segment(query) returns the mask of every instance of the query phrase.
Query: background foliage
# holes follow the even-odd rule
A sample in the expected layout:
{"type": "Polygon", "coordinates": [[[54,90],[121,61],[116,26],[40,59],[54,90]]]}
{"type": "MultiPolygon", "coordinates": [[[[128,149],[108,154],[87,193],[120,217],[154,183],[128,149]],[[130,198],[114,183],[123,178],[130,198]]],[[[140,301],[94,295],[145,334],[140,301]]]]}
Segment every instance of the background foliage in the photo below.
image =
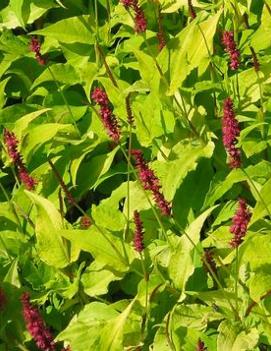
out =
{"type": "Polygon", "coordinates": [[[0,208],[0,289],[7,297],[0,311],[0,350],[38,350],[23,321],[20,295],[27,290],[56,339],[58,350],[69,345],[73,351],[164,350],[199,351],[199,338],[208,350],[229,351],[252,350],[271,350],[271,239],[270,235],[271,187],[270,137],[271,97],[270,92],[271,0],[192,0],[196,18],[192,19],[187,0],[139,1],[147,21],[147,32],[134,33],[133,13],[116,0],[2,0],[0,6],[0,126],[14,132],[19,142],[19,149],[28,170],[38,183],[34,191],[28,191],[21,183],[1,137],[0,208]],[[130,147],[143,150],[144,157],[160,180],[164,196],[172,205],[172,217],[160,216],[148,191],[143,191],[130,158],[130,147]],[[242,130],[237,144],[242,149],[242,167],[230,170],[222,141],[221,121],[224,99],[230,96],[233,101],[236,115],[242,130]],[[120,143],[111,142],[99,117],[98,109],[90,95],[96,86],[105,89],[121,129],[120,143]],[[232,235],[229,230],[239,197],[245,198],[252,214],[246,237],[237,251],[229,245],[232,235]],[[238,71],[229,69],[229,58],[221,42],[222,32],[232,30],[241,57],[238,71]],[[141,255],[133,248],[134,226],[133,214],[136,209],[143,220],[145,249],[141,255]],[[41,54],[47,64],[39,64],[28,43],[34,35],[41,41],[41,54]],[[211,272],[201,258],[211,249],[217,272],[211,272]],[[157,35],[162,28],[167,45],[159,52],[157,35]],[[127,98],[134,118],[133,127],[127,121],[127,98]],[[252,49],[256,53],[261,70],[254,70],[252,49]],[[81,224],[87,214],[91,222],[90,227],[81,224]],[[75,201],[67,198],[67,190],[75,201]]]}

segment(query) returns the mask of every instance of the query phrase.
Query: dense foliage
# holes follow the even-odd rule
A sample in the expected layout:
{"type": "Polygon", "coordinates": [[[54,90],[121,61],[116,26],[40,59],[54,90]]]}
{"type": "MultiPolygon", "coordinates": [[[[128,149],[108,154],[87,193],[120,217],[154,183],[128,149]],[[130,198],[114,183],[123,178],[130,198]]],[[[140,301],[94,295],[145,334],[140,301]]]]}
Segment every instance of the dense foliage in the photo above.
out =
{"type": "Polygon", "coordinates": [[[0,350],[132,351],[141,350],[166,351],[214,351],[271,350],[271,158],[270,145],[271,93],[270,86],[271,60],[271,0],[0,0],[0,126],[1,130],[0,177],[0,350]]]}

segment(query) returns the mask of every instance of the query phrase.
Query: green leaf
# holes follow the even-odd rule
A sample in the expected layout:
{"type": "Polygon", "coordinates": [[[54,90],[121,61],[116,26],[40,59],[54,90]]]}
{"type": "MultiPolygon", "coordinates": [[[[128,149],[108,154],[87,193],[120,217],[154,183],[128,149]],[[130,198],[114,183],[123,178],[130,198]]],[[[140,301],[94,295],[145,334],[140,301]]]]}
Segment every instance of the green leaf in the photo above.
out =
{"type": "Polygon", "coordinates": [[[269,179],[262,187],[260,191],[260,197],[259,197],[255,207],[254,208],[250,223],[251,224],[264,217],[270,213],[271,211],[271,200],[270,196],[271,188],[271,179],[269,179]]]}
{"type": "Polygon", "coordinates": [[[21,287],[21,284],[18,271],[18,260],[17,258],[13,260],[10,266],[8,271],[5,276],[3,281],[19,288],[21,287]]]}
{"type": "Polygon", "coordinates": [[[265,296],[265,294],[271,291],[271,270],[270,272],[271,264],[262,266],[257,270],[253,272],[251,277],[248,282],[249,290],[251,299],[256,302],[258,303],[262,300],[260,299],[265,296]]]}
{"type": "MultiPolygon", "coordinates": [[[[219,199],[228,191],[232,188],[233,184],[238,183],[242,181],[248,180],[248,179],[244,172],[240,169],[234,169],[228,174],[226,178],[223,178],[215,181],[211,186],[208,193],[207,193],[204,205],[207,207],[212,205],[219,199]]],[[[262,161],[257,164],[249,166],[245,169],[251,179],[264,178],[269,178],[271,174],[271,164],[266,161],[262,161]]],[[[253,194],[255,191],[249,182],[253,194]]],[[[254,196],[257,200],[258,197],[257,192],[254,196]]]]}
{"type": "Polygon", "coordinates": [[[14,131],[18,140],[21,140],[24,133],[30,123],[35,119],[41,115],[51,110],[49,108],[45,108],[45,109],[38,110],[30,113],[23,116],[18,120],[15,123],[14,131]]]}
{"type": "Polygon", "coordinates": [[[270,263],[271,238],[270,234],[263,234],[257,233],[257,235],[253,235],[249,236],[242,246],[240,250],[240,262],[247,263],[249,264],[251,270],[254,271],[260,268],[265,265],[269,265],[270,263]]]}
{"type": "Polygon", "coordinates": [[[90,189],[95,187],[99,180],[101,176],[105,174],[110,168],[112,164],[116,154],[120,148],[115,147],[112,151],[106,154],[100,154],[91,158],[90,161],[82,162],[77,172],[76,183],[83,189],[89,188],[90,189]],[[88,177],[84,176],[89,173],[88,177]],[[91,170],[91,172],[88,171],[91,170]]]}
{"type": "Polygon", "coordinates": [[[68,326],[57,336],[57,340],[63,340],[68,341],[71,346],[73,350],[80,351],[99,351],[101,350],[99,341],[102,328],[108,321],[118,316],[118,312],[115,311],[112,306],[108,305],[98,302],[94,302],[84,306],[84,308],[78,315],[74,316],[68,326]]]}
{"type": "Polygon", "coordinates": [[[60,214],[51,202],[38,195],[32,193],[28,191],[24,191],[27,195],[34,203],[37,209],[37,214],[35,224],[35,232],[37,239],[37,247],[40,258],[42,260],[49,265],[51,265],[58,268],[62,268],[66,266],[70,263],[68,250],[60,234],[59,235],[59,230],[63,228],[63,220],[60,214]]]}
{"type": "Polygon", "coordinates": [[[6,78],[0,82],[0,108],[2,108],[5,104],[6,100],[5,93],[5,89],[6,85],[10,79],[12,77],[8,77],[6,78]]]}
{"type": "Polygon", "coordinates": [[[104,263],[101,264],[95,260],[85,271],[81,279],[84,289],[85,293],[90,296],[93,297],[105,294],[108,292],[108,285],[113,281],[120,280],[123,276],[122,274],[117,274],[112,270],[103,265],[104,263]]]}
{"type": "Polygon", "coordinates": [[[169,44],[172,48],[171,65],[170,73],[171,79],[168,95],[173,95],[181,85],[187,76],[194,68],[199,67],[203,62],[206,68],[210,60],[210,56],[213,52],[213,38],[216,31],[217,24],[221,14],[221,10],[215,15],[205,21],[198,24],[194,21],[184,28],[178,36],[172,40],[169,44]]]}
{"type": "Polygon", "coordinates": [[[158,176],[161,181],[163,192],[167,200],[171,201],[174,197],[176,191],[185,177],[186,177],[187,173],[195,169],[197,165],[198,160],[203,157],[209,158],[212,156],[214,145],[211,141],[205,146],[206,147],[181,144],[177,146],[175,150],[173,148],[173,153],[176,153],[178,158],[173,161],[156,161],[152,163],[152,168],[156,171],[158,176]]]}
{"type": "Polygon", "coordinates": [[[188,280],[195,270],[195,266],[193,260],[194,252],[195,248],[194,245],[198,246],[197,245],[200,239],[200,232],[203,225],[206,219],[210,214],[217,206],[215,206],[203,212],[195,221],[193,221],[185,231],[187,235],[183,234],[181,238],[179,238],[177,246],[174,253],[171,256],[168,269],[169,269],[169,275],[173,282],[175,287],[180,290],[184,293],[185,287],[188,280]],[[190,239],[189,241],[188,236],[190,239]]]}
{"type": "Polygon", "coordinates": [[[259,334],[256,328],[252,328],[247,332],[241,330],[239,326],[235,324],[230,321],[223,321],[219,326],[218,330],[219,334],[217,340],[217,349],[225,351],[249,351],[253,349],[257,344],[259,338],[259,334]]]}
{"type": "Polygon", "coordinates": [[[74,126],[67,124],[49,123],[33,127],[29,129],[27,133],[22,140],[21,145],[21,150],[26,160],[30,160],[31,156],[35,151],[38,148],[43,144],[50,141],[53,141],[53,139],[59,131],[64,131],[72,134],[74,131],[74,126]]]}
{"type": "Polygon", "coordinates": [[[76,17],[72,17],[65,19],[59,21],[44,28],[40,30],[36,30],[30,34],[35,34],[53,38],[59,41],[59,42],[72,43],[78,42],[88,44],[90,45],[94,43],[94,36],[88,23],[91,18],[90,16],[80,16],[76,17]]]}
{"type": "Polygon", "coordinates": [[[25,25],[27,22],[29,16],[30,6],[30,0],[10,0],[10,8],[16,15],[22,27],[25,27],[25,25]]]}
{"type": "MultiPolygon", "coordinates": [[[[175,12],[179,9],[183,7],[188,7],[188,5],[187,0],[160,0],[160,1],[162,8],[162,12],[166,13],[170,13],[175,12]]],[[[193,0],[193,4],[194,6],[198,6],[199,4],[197,0],[193,0]]]]}
{"type": "Polygon", "coordinates": [[[32,90],[43,83],[49,81],[54,81],[56,80],[62,83],[69,84],[76,84],[80,79],[74,67],[67,63],[63,64],[64,63],[57,63],[59,64],[54,64],[50,66],[50,72],[48,68],[42,72],[33,83],[32,87],[31,88],[32,90]]]}
{"type": "Polygon", "coordinates": [[[118,272],[125,272],[129,269],[129,265],[133,260],[135,256],[134,251],[130,246],[117,237],[110,234],[103,228],[100,228],[100,230],[93,225],[87,230],[62,230],[58,233],[67,239],[78,248],[85,251],[90,252],[94,258],[101,263],[110,267],[114,269],[118,272]]]}
{"type": "Polygon", "coordinates": [[[128,317],[134,304],[136,300],[136,296],[122,313],[118,315],[118,317],[108,323],[104,328],[101,334],[101,350],[108,351],[122,351],[123,349],[123,330],[128,317]]]}

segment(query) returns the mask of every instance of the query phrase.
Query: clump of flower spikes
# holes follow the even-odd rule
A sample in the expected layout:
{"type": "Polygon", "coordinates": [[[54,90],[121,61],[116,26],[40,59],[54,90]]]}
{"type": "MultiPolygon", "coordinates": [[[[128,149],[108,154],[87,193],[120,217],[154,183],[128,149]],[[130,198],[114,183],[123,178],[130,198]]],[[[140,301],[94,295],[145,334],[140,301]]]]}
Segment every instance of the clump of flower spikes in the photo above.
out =
{"type": "Polygon", "coordinates": [[[110,138],[116,143],[118,143],[120,138],[120,131],[118,123],[116,117],[113,113],[111,108],[110,105],[108,97],[106,93],[103,89],[96,87],[92,93],[92,98],[95,102],[97,104],[101,107],[99,113],[103,124],[110,138]]]}
{"type": "Polygon", "coordinates": [[[18,146],[19,142],[16,137],[14,133],[5,128],[4,131],[4,142],[7,148],[7,151],[9,156],[12,160],[17,169],[20,180],[25,186],[27,190],[32,190],[36,187],[37,182],[34,178],[30,176],[26,167],[23,161],[23,160],[22,156],[18,150],[18,146]]]}
{"type": "Polygon", "coordinates": [[[201,339],[199,339],[197,345],[196,349],[194,350],[197,351],[207,351],[207,348],[204,343],[201,339]]]}
{"type": "Polygon", "coordinates": [[[160,191],[161,186],[159,180],[155,175],[153,171],[149,167],[146,161],[144,160],[142,150],[132,150],[132,154],[135,160],[135,165],[138,172],[139,178],[145,190],[150,190],[152,193],[155,202],[157,206],[160,210],[163,215],[169,216],[171,212],[171,207],[169,201],[165,200],[164,196],[160,191]]]}
{"type": "Polygon", "coordinates": [[[233,234],[233,238],[230,242],[231,247],[236,248],[242,243],[247,231],[248,224],[250,220],[251,216],[251,214],[244,199],[240,198],[238,202],[238,204],[236,212],[233,218],[232,219],[232,224],[230,228],[230,232],[233,234]]]}
{"type": "Polygon", "coordinates": [[[30,301],[30,297],[29,293],[23,293],[21,297],[21,301],[23,306],[23,315],[26,325],[27,329],[34,340],[39,350],[46,351],[52,351],[56,350],[56,346],[53,340],[53,336],[49,330],[46,326],[44,321],[37,307],[33,306],[30,301]]]}
{"type": "Polygon", "coordinates": [[[240,53],[236,46],[236,44],[234,40],[234,33],[231,31],[225,31],[222,36],[222,42],[225,48],[225,51],[229,54],[230,58],[230,66],[232,70],[235,70],[239,68],[240,53]]]}
{"type": "Polygon", "coordinates": [[[188,4],[189,14],[192,19],[195,19],[196,17],[196,13],[194,7],[192,3],[192,0],[188,0],[188,4]]]}
{"type": "Polygon", "coordinates": [[[134,20],[135,26],[135,32],[138,33],[142,33],[146,31],[147,27],[147,21],[145,17],[144,13],[141,7],[139,6],[138,1],[139,0],[121,0],[121,3],[127,8],[131,8],[134,12],[135,16],[134,20]]]}
{"type": "Polygon", "coordinates": [[[46,63],[46,61],[41,54],[40,51],[41,48],[40,43],[36,37],[32,37],[30,43],[30,50],[35,53],[36,60],[40,63],[38,64],[45,65],[46,63]]]}
{"type": "Polygon", "coordinates": [[[134,239],[133,241],[135,250],[139,253],[141,253],[144,249],[144,245],[143,238],[144,240],[143,224],[138,211],[134,211],[134,218],[135,228],[134,239]]]}
{"type": "Polygon", "coordinates": [[[224,100],[223,111],[222,127],[223,141],[224,146],[229,156],[229,164],[230,168],[239,168],[241,165],[241,150],[236,147],[237,139],[240,134],[240,130],[239,125],[234,112],[233,106],[233,102],[229,96],[228,98],[224,100]]]}
{"type": "Polygon", "coordinates": [[[6,307],[7,300],[6,295],[3,289],[1,287],[0,290],[0,314],[3,309],[4,311],[5,305],[6,307]]]}

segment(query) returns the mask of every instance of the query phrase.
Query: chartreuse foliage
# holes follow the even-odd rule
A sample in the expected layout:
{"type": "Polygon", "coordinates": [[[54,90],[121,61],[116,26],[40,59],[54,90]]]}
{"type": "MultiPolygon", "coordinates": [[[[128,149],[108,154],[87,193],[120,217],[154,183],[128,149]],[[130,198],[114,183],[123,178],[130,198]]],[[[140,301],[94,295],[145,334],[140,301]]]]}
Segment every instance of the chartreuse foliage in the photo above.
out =
{"type": "Polygon", "coordinates": [[[43,318],[55,341],[54,350],[93,351],[120,351],[124,350],[183,351],[241,351],[271,350],[271,160],[270,145],[271,95],[270,84],[271,62],[271,0],[143,0],[130,7],[117,0],[1,0],[0,5],[0,109],[1,152],[0,191],[0,350],[38,350],[37,346],[23,318],[20,296],[29,291],[32,303],[38,306],[43,318]],[[223,114],[223,103],[227,96],[231,98],[241,131],[234,148],[241,149],[241,166],[230,170],[222,140],[221,121],[223,114]],[[159,191],[171,205],[171,216],[162,216],[150,191],[143,188],[130,149],[139,149],[159,180],[159,191]],[[245,199],[251,214],[247,233],[238,249],[232,249],[230,228],[239,197],[245,199]],[[106,92],[109,100],[106,105],[116,118],[120,134],[120,143],[113,143],[108,134],[108,122],[91,96],[96,86],[106,92]],[[138,210],[144,229],[144,249],[141,253],[133,247],[134,228],[133,212],[138,210]],[[20,168],[15,164],[4,137],[4,129],[15,134],[20,155],[20,168]],[[18,170],[26,170],[37,183],[35,189],[26,189],[18,170]],[[220,39],[225,31],[231,31],[236,45],[226,52],[220,39]],[[134,21],[143,14],[147,22],[147,30],[135,32],[134,21]],[[228,66],[235,49],[239,51],[239,67],[235,71],[228,66]],[[36,38],[40,43],[40,48],[29,47],[31,38],[36,38]]]}

